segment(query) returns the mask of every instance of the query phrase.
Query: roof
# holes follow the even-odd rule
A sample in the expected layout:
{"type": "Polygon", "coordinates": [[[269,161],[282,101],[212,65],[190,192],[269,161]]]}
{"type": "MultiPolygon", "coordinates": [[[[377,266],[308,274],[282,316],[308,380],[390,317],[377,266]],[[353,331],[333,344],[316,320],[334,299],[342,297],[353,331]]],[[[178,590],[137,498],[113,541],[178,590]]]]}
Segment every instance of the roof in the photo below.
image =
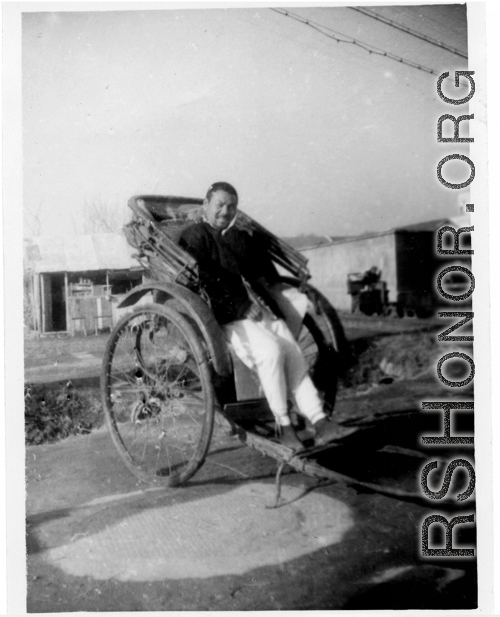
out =
{"type": "Polygon", "coordinates": [[[350,242],[361,241],[377,237],[399,233],[409,233],[434,232],[444,225],[448,225],[453,223],[452,219],[448,218],[443,218],[410,225],[402,226],[379,232],[368,232],[360,235],[332,238],[331,242],[309,246],[301,246],[298,250],[304,251],[316,248],[326,248],[324,247],[350,242]]]}
{"type": "Polygon", "coordinates": [[[25,266],[36,272],[80,272],[108,270],[141,269],[138,263],[132,256],[134,249],[128,245],[126,238],[122,234],[114,233],[88,235],[55,237],[39,237],[26,239],[24,245],[24,258],[25,266]]]}
{"type": "Polygon", "coordinates": [[[305,247],[317,246],[325,244],[329,244],[335,239],[330,236],[318,236],[314,234],[299,234],[298,236],[290,237],[282,237],[282,240],[294,248],[299,250],[305,247]]]}
{"type": "Polygon", "coordinates": [[[432,232],[436,231],[441,227],[445,225],[449,225],[451,221],[449,218],[441,218],[423,222],[411,225],[407,225],[400,227],[395,228],[391,231],[398,232],[432,232]]]}

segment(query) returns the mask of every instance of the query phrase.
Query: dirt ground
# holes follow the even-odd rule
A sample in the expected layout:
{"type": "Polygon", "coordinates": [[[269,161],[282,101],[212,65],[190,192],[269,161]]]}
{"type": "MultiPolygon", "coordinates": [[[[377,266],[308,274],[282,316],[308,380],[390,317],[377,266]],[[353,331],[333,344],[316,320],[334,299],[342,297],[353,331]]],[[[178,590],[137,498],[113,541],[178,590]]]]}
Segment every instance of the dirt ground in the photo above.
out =
{"type": "MultiPolygon", "coordinates": [[[[141,483],[124,467],[104,427],[82,437],[72,437],[54,444],[26,448],[27,498],[28,612],[167,610],[428,609],[469,609],[476,606],[476,563],[474,559],[423,559],[420,555],[420,522],[437,508],[426,499],[406,499],[390,497],[343,482],[325,482],[285,468],[280,506],[274,509],[276,461],[245,446],[221,425],[217,425],[207,461],[183,489],[157,489],[141,483]]],[[[439,417],[420,412],[420,401],[450,396],[430,370],[392,374],[388,363],[397,364],[404,341],[422,338],[424,350],[437,324],[431,320],[383,320],[346,317],[342,319],[354,350],[360,354],[374,349],[386,359],[386,373],[370,370],[367,382],[342,389],[335,413],[341,423],[376,415],[377,419],[323,455],[319,462],[325,467],[358,479],[418,492],[422,467],[436,456],[449,459],[449,453],[420,445],[419,435],[440,431],[439,417]]],[[[76,387],[95,392],[107,334],[74,339],[53,337],[25,342],[26,382],[58,385],[71,378],[76,387]]],[[[438,511],[452,516],[473,512],[470,500],[461,506],[456,502],[438,511]]],[[[472,526],[462,526],[457,536],[458,543],[474,545],[472,526]]],[[[458,477],[450,492],[456,494],[465,478],[458,477]]]]}

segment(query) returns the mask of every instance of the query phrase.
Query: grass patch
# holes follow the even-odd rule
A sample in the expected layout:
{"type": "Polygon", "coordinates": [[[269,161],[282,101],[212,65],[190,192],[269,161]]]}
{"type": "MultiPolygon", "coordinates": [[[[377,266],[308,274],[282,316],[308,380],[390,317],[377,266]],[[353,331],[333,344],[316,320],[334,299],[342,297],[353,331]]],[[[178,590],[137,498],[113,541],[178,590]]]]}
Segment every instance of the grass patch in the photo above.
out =
{"type": "Polygon", "coordinates": [[[79,435],[88,434],[92,429],[101,426],[103,422],[102,406],[97,392],[79,392],[68,383],[57,388],[50,388],[44,385],[30,384],[25,384],[24,392],[25,408],[25,445],[37,445],[55,442],[72,435],[79,435]]]}
{"type": "Polygon", "coordinates": [[[430,368],[436,364],[436,359],[438,355],[437,338],[434,333],[425,334],[417,333],[399,334],[359,340],[355,342],[352,354],[354,361],[339,381],[341,389],[356,388],[360,386],[370,386],[374,384],[388,382],[401,379],[413,379],[428,372],[430,368]]]}

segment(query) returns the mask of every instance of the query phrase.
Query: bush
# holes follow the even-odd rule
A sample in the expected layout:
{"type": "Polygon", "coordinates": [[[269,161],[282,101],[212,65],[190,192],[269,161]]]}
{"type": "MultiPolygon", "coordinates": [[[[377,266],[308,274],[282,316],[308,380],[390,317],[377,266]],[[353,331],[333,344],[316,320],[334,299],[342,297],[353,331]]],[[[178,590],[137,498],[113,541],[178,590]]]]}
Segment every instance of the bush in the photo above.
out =
{"type": "Polygon", "coordinates": [[[354,362],[340,379],[340,388],[345,389],[382,383],[384,379],[389,381],[397,379],[415,379],[427,372],[436,364],[437,348],[437,336],[430,334],[413,333],[390,336],[382,336],[371,340],[366,348],[362,350],[353,351],[354,362]]]}
{"type": "Polygon", "coordinates": [[[43,385],[25,384],[24,392],[25,408],[25,439],[26,445],[38,445],[46,443],[52,443],[69,436],[87,434],[93,429],[102,424],[102,410],[100,402],[93,396],[87,396],[74,389],[70,382],[54,390],[43,385]]]}

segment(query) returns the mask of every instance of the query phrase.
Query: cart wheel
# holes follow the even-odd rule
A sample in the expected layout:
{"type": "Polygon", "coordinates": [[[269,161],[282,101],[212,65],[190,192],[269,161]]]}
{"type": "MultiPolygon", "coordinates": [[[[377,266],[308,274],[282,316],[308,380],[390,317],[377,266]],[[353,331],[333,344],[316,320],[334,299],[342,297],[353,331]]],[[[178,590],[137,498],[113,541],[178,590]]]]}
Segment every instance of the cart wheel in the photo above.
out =
{"type": "Polygon", "coordinates": [[[214,421],[214,393],[208,361],[196,332],[184,317],[169,307],[152,304],[139,308],[122,318],[112,332],[105,351],[101,381],[102,396],[106,419],[114,444],[127,467],[139,478],[151,484],[173,486],[186,482],[202,464],[209,446],[214,421]]]}
{"type": "Polygon", "coordinates": [[[341,358],[346,350],[346,342],[343,329],[334,309],[322,294],[312,287],[307,285],[306,290],[312,305],[304,317],[303,326],[299,334],[298,341],[309,368],[310,374],[313,382],[324,398],[326,410],[332,413],[334,406],[337,392],[338,378],[341,367],[341,358]]]}

